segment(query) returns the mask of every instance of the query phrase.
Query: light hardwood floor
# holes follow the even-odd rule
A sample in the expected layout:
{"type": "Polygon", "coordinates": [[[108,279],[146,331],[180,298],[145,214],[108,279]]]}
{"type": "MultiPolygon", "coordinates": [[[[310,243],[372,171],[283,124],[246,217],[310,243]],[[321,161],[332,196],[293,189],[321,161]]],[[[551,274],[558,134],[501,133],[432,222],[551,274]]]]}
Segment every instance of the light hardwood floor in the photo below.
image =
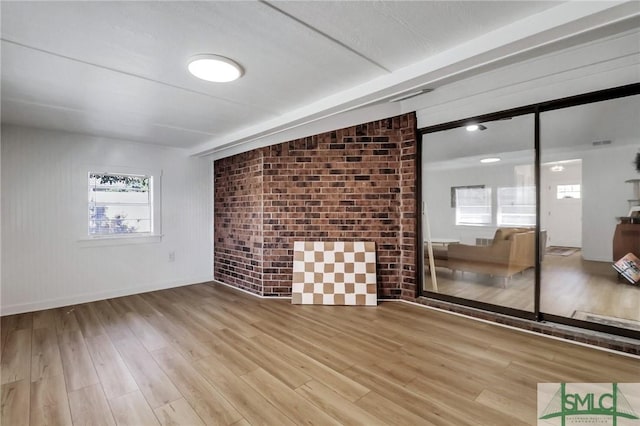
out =
{"type": "Polygon", "coordinates": [[[309,424],[472,425],[515,425],[536,423],[536,387],[538,382],[635,382],[640,378],[640,360],[554,340],[400,302],[385,302],[376,307],[293,306],[286,300],[262,300],[217,284],[202,284],[2,318],[1,339],[2,425],[149,425],[256,424],[279,425],[309,424]]]}
{"type": "MultiPolygon", "coordinates": [[[[571,318],[576,311],[581,311],[636,321],[640,322],[640,286],[632,285],[617,279],[617,274],[608,262],[583,261],[580,250],[569,256],[546,255],[542,264],[541,287],[541,311],[571,318]]],[[[512,277],[505,286],[502,278],[478,274],[457,272],[453,274],[447,268],[437,268],[438,289],[440,293],[530,311],[534,310],[534,269],[529,269],[512,277]]],[[[427,269],[425,276],[425,289],[432,290],[431,278],[427,269]]]]}

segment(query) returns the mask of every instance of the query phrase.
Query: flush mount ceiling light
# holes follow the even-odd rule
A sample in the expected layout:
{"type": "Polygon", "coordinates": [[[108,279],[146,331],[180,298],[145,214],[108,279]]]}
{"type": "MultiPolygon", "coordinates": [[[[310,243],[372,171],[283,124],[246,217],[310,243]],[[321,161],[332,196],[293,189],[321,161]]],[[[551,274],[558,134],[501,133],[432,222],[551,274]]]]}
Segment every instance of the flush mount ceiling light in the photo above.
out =
{"type": "Polygon", "coordinates": [[[557,164],[549,168],[553,172],[560,172],[564,170],[564,166],[557,164]]]}
{"type": "Polygon", "coordinates": [[[472,124],[467,126],[466,125],[466,130],[470,132],[478,131],[478,130],[482,131],[487,129],[487,127],[483,125],[479,124],[472,124]]]}
{"type": "Polygon", "coordinates": [[[230,82],[235,80],[242,76],[244,70],[235,62],[228,58],[217,55],[209,54],[202,54],[191,57],[189,61],[188,68],[189,72],[196,77],[211,82],[230,82]]]}
{"type": "Polygon", "coordinates": [[[484,158],[479,161],[482,163],[493,163],[501,161],[501,158],[495,157],[491,157],[487,158],[484,158]]]}

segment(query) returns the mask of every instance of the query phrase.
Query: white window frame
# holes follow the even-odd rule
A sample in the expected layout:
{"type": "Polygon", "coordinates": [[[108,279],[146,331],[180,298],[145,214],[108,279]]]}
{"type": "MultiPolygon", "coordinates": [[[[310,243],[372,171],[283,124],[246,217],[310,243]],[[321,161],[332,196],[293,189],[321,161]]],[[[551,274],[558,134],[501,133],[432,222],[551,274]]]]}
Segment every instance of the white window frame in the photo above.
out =
{"type": "MultiPolygon", "coordinates": [[[[536,224],[536,190],[535,186],[517,186],[513,187],[498,187],[496,193],[496,200],[497,204],[496,215],[496,223],[498,227],[506,226],[521,227],[534,227],[536,224]],[[501,201],[501,191],[507,189],[514,189],[520,191],[519,196],[521,202],[518,206],[533,207],[533,212],[527,216],[531,216],[533,221],[529,223],[515,223],[505,220],[504,205],[501,201]],[[532,196],[532,204],[525,203],[527,197],[531,197],[532,196]],[[525,191],[534,191],[530,194],[526,194],[525,191]]],[[[526,216],[524,213],[519,216],[526,216]]]]}
{"type": "Polygon", "coordinates": [[[157,243],[161,242],[162,234],[161,196],[162,192],[162,170],[154,170],[131,167],[96,165],[90,165],[78,168],[72,188],[75,195],[77,210],[74,214],[79,244],[83,247],[95,247],[116,245],[135,244],[157,243]],[[141,233],[89,234],[89,210],[88,187],[90,174],[126,175],[131,176],[147,176],[151,179],[150,192],[150,198],[152,221],[151,232],[141,233]]]}
{"type": "MultiPolygon", "coordinates": [[[[493,196],[491,187],[486,187],[483,185],[472,186],[452,187],[452,204],[454,204],[455,212],[455,226],[473,226],[477,227],[490,226],[493,224],[493,204],[492,200],[493,196]],[[488,205],[478,207],[488,208],[489,212],[488,216],[489,220],[488,222],[463,222],[460,217],[465,214],[460,210],[465,207],[475,207],[473,206],[461,206],[458,197],[458,191],[466,191],[472,190],[488,192],[488,195],[485,195],[489,201],[488,205]]],[[[486,214],[478,215],[479,216],[486,216],[486,214]]]]}
{"type": "MultiPolygon", "coordinates": [[[[88,172],[88,195],[89,199],[88,212],[88,236],[145,236],[153,233],[154,216],[153,207],[153,193],[154,181],[153,176],[98,172],[88,172]],[[113,209],[127,210],[127,207],[143,208],[145,218],[148,222],[148,231],[138,231],[134,228],[128,232],[124,230],[128,227],[124,223],[112,228],[113,223],[104,224],[107,215],[99,220],[96,219],[97,212],[102,208],[108,212],[113,209]],[[105,184],[98,181],[99,177],[107,177],[143,180],[147,182],[147,191],[138,191],[131,187],[127,187],[118,183],[111,183],[105,184]],[[128,193],[144,193],[144,200],[136,201],[125,201],[128,193]],[[103,198],[112,198],[116,194],[121,196],[110,202],[103,198]],[[101,230],[108,232],[99,232],[101,230]]],[[[121,221],[129,220],[125,217],[121,221]]]]}

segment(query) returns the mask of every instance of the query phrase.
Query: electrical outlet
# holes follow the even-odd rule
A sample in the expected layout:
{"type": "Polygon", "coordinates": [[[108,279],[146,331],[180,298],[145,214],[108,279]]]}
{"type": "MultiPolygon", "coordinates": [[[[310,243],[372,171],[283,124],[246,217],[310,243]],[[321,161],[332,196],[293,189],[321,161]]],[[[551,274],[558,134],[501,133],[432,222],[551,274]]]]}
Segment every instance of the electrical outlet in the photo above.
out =
{"type": "Polygon", "coordinates": [[[170,251],[168,256],[169,258],[169,262],[174,262],[175,260],[175,251],[170,251]]]}

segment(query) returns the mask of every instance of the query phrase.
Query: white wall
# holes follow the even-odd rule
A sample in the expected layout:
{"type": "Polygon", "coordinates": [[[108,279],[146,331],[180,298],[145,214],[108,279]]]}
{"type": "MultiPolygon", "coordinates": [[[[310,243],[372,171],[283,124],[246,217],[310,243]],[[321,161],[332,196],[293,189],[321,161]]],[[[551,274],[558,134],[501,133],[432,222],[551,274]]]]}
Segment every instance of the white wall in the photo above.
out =
{"type": "Polygon", "coordinates": [[[592,150],[584,152],[583,159],[582,179],[583,185],[583,236],[583,257],[588,260],[596,260],[609,262],[613,260],[612,246],[613,236],[617,222],[616,217],[628,215],[629,207],[627,200],[633,198],[633,186],[624,181],[631,179],[637,179],[638,175],[632,163],[640,147],[640,139],[635,144],[602,150],[592,150]]]}
{"type": "Polygon", "coordinates": [[[181,150],[68,133],[10,126],[2,127],[1,163],[2,223],[1,315],[29,311],[212,280],[212,166],[210,160],[189,157],[181,150]],[[127,168],[162,171],[162,238],[158,242],[96,246],[81,240],[86,239],[86,169],[94,166],[127,168]],[[175,261],[169,262],[169,252],[175,252],[175,261]]]}
{"type": "MultiPolygon", "coordinates": [[[[4,197],[2,195],[2,130],[0,126],[0,225],[2,224],[2,209],[4,197]]],[[[1,292],[2,286],[2,256],[2,244],[0,244],[0,307],[2,302],[2,296],[1,292]]],[[[0,226],[0,242],[2,241],[2,226],[0,226]]],[[[1,314],[1,309],[0,312],[1,314]]]]}

